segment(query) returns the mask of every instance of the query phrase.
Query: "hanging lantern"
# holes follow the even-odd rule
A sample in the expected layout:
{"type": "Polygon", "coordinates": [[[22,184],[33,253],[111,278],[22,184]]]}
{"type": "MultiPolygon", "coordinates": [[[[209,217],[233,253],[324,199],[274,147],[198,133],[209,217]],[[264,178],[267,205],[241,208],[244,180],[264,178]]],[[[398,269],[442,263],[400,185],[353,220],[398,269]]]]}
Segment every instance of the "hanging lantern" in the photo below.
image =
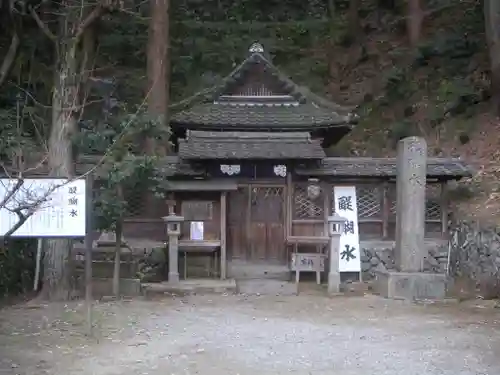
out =
{"type": "Polygon", "coordinates": [[[320,196],[321,192],[321,188],[319,184],[319,180],[317,179],[309,179],[308,181],[307,194],[309,199],[316,199],[320,196]]]}

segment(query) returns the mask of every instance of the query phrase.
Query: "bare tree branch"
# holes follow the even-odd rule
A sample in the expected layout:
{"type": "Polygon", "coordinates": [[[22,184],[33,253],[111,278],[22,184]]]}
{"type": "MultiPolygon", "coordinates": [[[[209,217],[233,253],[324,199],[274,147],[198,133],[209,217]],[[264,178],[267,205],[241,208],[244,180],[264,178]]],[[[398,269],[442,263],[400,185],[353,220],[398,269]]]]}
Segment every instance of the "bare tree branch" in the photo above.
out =
{"type": "Polygon", "coordinates": [[[75,36],[76,41],[78,42],[83,35],[86,29],[89,27],[103,15],[108,9],[101,4],[98,4],[79,25],[77,30],[75,36]]]}
{"type": "Polygon", "coordinates": [[[31,6],[29,9],[31,15],[41,30],[48,38],[54,42],[58,41],[57,40],[57,37],[51,31],[48,27],[40,18],[36,12],[31,6]]]}
{"type": "Polygon", "coordinates": [[[0,209],[4,207],[6,207],[7,204],[10,200],[21,188],[24,183],[24,180],[22,179],[18,179],[14,187],[7,192],[5,196],[0,203],[0,209]]]}

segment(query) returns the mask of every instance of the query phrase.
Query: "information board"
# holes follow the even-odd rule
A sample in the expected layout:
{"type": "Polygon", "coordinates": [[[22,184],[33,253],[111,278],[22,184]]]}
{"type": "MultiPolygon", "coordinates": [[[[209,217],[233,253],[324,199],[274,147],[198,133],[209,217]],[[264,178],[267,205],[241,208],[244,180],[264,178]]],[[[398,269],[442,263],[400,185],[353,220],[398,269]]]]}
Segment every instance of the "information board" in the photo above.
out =
{"type": "MultiPolygon", "coordinates": [[[[43,179],[25,179],[23,184],[6,203],[5,207],[0,207],[0,235],[5,235],[19,220],[16,213],[9,211],[24,205],[28,207],[34,207],[33,203],[40,203],[33,214],[12,236],[19,237],[84,237],[86,233],[86,182],[83,178],[70,181],[63,179],[45,178],[43,179]]],[[[4,200],[7,195],[11,192],[18,181],[17,179],[0,179],[0,201],[4,200]]]]}

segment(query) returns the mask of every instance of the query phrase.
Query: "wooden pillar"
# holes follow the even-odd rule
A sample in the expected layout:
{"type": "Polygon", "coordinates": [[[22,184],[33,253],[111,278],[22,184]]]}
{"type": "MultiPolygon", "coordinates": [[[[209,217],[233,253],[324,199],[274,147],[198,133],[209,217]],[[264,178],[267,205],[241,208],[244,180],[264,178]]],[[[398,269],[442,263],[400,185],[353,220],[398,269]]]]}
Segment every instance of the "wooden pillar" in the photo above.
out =
{"type": "Polygon", "coordinates": [[[390,186],[388,181],[385,181],[383,185],[382,196],[382,237],[384,240],[388,239],[389,235],[389,220],[390,216],[391,202],[389,198],[389,192],[390,186]]]}
{"type": "Polygon", "coordinates": [[[448,185],[446,181],[442,181],[441,184],[441,195],[440,199],[441,211],[441,221],[442,235],[445,239],[448,235],[448,216],[449,212],[448,191],[448,185]]]}
{"type": "Polygon", "coordinates": [[[286,194],[285,221],[285,237],[287,238],[292,235],[292,229],[293,211],[294,207],[293,200],[293,193],[294,195],[292,180],[292,174],[287,172],[286,183],[286,194]]]}
{"type": "Polygon", "coordinates": [[[226,247],[227,239],[227,192],[221,192],[220,205],[221,212],[220,219],[220,248],[221,252],[220,261],[221,262],[220,269],[220,277],[223,281],[227,276],[227,245],[226,247]]]}
{"type": "Polygon", "coordinates": [[[328,217],[334,214],[330,211],[332,196],[332,187],[329,183],[325,182],[321,182],[321,187],[323,194],[324,200],[323,204],[324,216],[324,230],[323,235],[326,236],[328,235],[329,231],[328,217]]]}

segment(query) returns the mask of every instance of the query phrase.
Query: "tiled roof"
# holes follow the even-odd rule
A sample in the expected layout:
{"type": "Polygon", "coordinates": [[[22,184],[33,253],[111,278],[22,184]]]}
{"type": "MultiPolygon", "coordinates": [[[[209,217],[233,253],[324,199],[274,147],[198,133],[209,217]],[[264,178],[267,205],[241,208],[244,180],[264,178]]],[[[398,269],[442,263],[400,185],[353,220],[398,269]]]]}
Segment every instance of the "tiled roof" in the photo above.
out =
{"type": "MultiPolygon", "coordinates": [[[[309,176],[354,176],[367,177],[371,176],[384,177],[395,177],[397,173],[396,158],[374,158],[344,157],[330,157],[322,160],[321,165],[317,168],[297,168],[296,173],[300,175],[309,176]]],[[[429,158],[427,162],[427,177],[471,177],[474,171],[463,161],[459,159],[429,158]]]]}
{"type": "Polygon", "coordinates": [[[320,140],[311,140],[309,133],[305,132],[299,133],[248,132],[209,132],[189,131],[187,139],[179,141],[179,155],[181,159],[321,159],[325,157],[324,152],[321,146],[320,140]]]}
{"type": "Polygon", "coordinates": [[[268,106],[230,105],[208,103],[195,106],[191,110],[178,113],[175,117],[175,122],[196,126],[196,129],[217,129],[223,124],[235,130],[252,130],[277,129],[286,129],[300,131],[309,131],[313,128],[326,128],[336,126],[346,126],[350,121],[348,116],[339,114],[315,105],[311,103],[302,104],[297,106],[268,106]]]}
{"type": "MultiPolygon", "coordinates": [[[[368,177],[391,178],[396,177],[396,158],[371,158],[349,157],[329,157],[323,159],[320,166],[316,168],[295,168],[295,173],[302,176],[315,177],[325,177],[329,176],[340,177],[368,177]]],[[[427,172],[427,176],[444,179],[458,179],[464,177],[471,177],[474,173],[473,168],[464,161],[459,159],[432,158],[428,158],[427,172]]],[[[168,178],[204,176],[204,171],[200,168],[196,168],[185,160],[181,160],[178,156],[168,156],[161,160],[162,169],[158,172],[168,178]]],[[[83,157],[77,164],[78,173],[83,173],[91,168],[99,158],[93,157],[83,157]]],[[[46,175],[47,169],[42,167],[40,170],[34,171],[33,175],[46,175]]],[[[99,171],[99,175],[106,177],[105,171],[99,171]]]]}
{"type": "Polygon", "coordinates": [[[250,55],[228,76],[218,85],[199,94],[186,101],[190,107],[172,115],[170,120],[173,127],[178,126],[199,130],[231,129],[240,131],[273,129],[283,131],[309,131],[319,128],[335,127],[344,128],[343,134],[347,133],[358,119],[352,112],[350,108],[340,106],[310,92],[307,88],[297,85],[277,69],[264,54],[261,49],[251,49],[250,55]],[[227,94],[253,79],[248,74],[257,67],[262,70],[270,83],[279,91],[279,95],[235,97],[227,94]]]}

